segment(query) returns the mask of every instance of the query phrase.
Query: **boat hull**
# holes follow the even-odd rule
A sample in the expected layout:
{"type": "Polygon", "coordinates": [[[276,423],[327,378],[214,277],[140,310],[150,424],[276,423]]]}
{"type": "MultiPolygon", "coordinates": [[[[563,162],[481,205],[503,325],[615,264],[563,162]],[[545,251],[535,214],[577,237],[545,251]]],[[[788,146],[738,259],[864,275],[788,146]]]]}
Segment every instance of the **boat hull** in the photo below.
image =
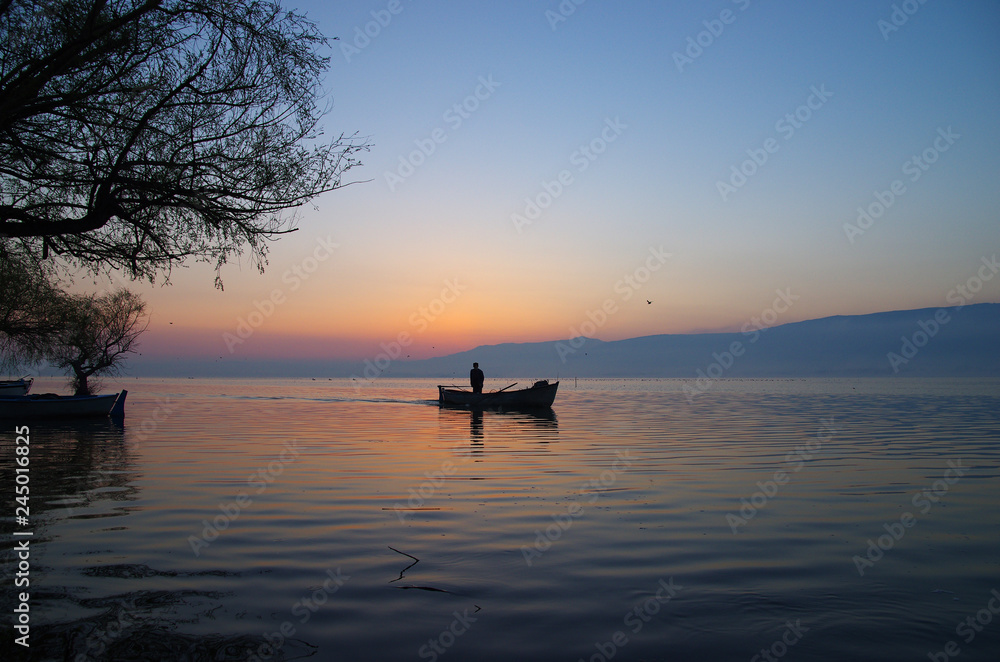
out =
{"type": "Polygon", "coordinates": [[[462,406],[474,408],[531,409],[542,408],[550,408],[554,402],[559,382],[513,391],[504,391],[489,393],[475,393],[471,391],[439,385],[439,404],[462,406]]]}
{"type": "Polygon", "coordinates": [[[4,380],[0,381],[0,397],[6,397],[23,396],[27,394],[32,384],[33,379],[20,379],[18,380],[4,380]]]}
{"type": "Polygon", "coordinates": [[[38,395],[14,397],[0,397],[0,418],[8,419],[85,417],[108,416],[123,416],[125,399],[128,392],[124,390],[117,394],[88,396],[46,396],[38,395]]]}

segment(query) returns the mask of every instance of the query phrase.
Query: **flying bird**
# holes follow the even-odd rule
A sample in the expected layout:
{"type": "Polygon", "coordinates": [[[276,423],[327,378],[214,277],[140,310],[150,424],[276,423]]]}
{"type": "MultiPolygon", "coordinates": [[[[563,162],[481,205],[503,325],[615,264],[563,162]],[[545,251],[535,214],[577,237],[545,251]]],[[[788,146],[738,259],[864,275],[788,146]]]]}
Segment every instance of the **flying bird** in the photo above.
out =
{"type": "Polygon", "coordinates": [[[647,304],[651,304],[652,303],[651,301],[647,299],[647,304]]]}

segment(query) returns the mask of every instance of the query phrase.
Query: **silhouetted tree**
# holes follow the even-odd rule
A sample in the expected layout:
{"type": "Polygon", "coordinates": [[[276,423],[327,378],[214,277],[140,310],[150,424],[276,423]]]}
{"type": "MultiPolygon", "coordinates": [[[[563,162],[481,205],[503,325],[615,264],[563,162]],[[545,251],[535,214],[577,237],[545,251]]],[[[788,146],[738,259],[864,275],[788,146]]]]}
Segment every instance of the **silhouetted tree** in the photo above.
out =
{"type": "Polygon", "coordinates": [[[139,336],[144,332],[147,324],[145,305],[140,296],[123,288],[110,293],[101,295],[67,295],[63,308],[65,319],[64,325],[56,335],[48,360],[61,369],[72,370],[71,384],[76,395],[91,395],[93,386],[89,381],[91,376],[99,374],[119,374],[122,362],[136,349],[139,336]]]}
{"type": "Polygon", "coordinates": [[[355,133],[320,142],[320,78],[329,61],[321,52],[327,42],[313,23],[273,2],[221,0],[0,0],[0,238],[1,242],[39,260],[55,252],[68,263],[98,271],[121,268],[132,277],[152,280],[186,257],[215,262],[217,271],[228,259],[247,251],[260,270],[266,262],[267,240],[295,228],[282,214],[342,185],[341,177],[370,145],[355,133]]]}

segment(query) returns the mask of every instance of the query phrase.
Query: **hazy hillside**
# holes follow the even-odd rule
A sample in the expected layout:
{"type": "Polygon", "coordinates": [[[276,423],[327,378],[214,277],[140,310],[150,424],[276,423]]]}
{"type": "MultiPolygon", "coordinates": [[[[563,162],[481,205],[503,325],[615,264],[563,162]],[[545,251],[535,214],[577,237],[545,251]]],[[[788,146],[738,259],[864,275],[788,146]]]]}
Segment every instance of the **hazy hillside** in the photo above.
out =
{"type": "Polygon", "coordinates": [[[433,359],[393,362],[385,374],[399,377],[420,376],[452,377],[464,382],[473,361],[478,361],[490,377],[671,377],[694,378],[701,372],[711,377],[900,376],[1000,376],[1000,304],[977,304],[958,309],[952,308],[886,312],[859,316],[838,316],[782,325],[751,334],[732,333],[716,334],[660,335],[610,342],[592,339],[492,345],[433,359]]]}
{"type": "Polygon", "coordinates": [[[129,374],[148,376],[237,377],[312,377],[320,379],[342,377],[433,377],[465,384],[472,361],[479,361],[489,378],[656,377],[697,378],[700,372],[710,377],[898,376],[1000,376],[1000,304],[973,304],[957,310],[953,308],[887,312],[860,316],[839,316],[782,325],[753,334],[727,333],[659,335],[609,342],[585,338],[535,343],[510,343],[478,347],[468,351],[428,360],[393,360],[380,376],[374,367],[375,355],[366,361],[282,360],[244,356],[218,362],[189,359],[153,360],[137,357],[130,361],[129,374]],[[934,316],[946,315],[949,321],[934,331],[934,316]],[[902,353],[903,337],[919,344],[902,353]],[[898,355],[895,372],[887,356],[890,352],[898,355]],[[740,355],[729,358],[734,342],[740,355]]]}

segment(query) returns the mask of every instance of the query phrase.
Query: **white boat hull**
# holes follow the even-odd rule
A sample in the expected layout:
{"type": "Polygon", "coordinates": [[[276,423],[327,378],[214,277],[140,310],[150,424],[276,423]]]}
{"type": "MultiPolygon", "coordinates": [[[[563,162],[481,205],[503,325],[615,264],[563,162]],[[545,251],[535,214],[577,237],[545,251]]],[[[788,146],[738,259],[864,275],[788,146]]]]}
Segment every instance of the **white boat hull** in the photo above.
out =
{"type": "Polygon", "coordinates": [[[21,379],[17,380],[4,380],[0,381],[0,397],[10,397],[27,395],[33,381],[32,379],[21,379]]]}

